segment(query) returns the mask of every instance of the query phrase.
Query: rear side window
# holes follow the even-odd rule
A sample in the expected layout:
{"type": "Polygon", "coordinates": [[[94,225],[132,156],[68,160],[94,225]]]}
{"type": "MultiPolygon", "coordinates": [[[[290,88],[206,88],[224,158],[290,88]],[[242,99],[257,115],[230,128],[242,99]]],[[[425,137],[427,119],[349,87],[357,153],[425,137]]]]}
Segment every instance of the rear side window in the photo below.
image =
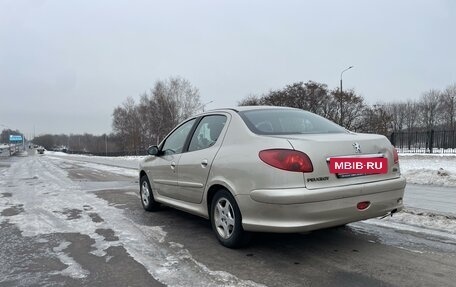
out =
{"type": "Polygon", "coordinates": [[[336,133],[346,133],[347,131],[342,127],[320,116],[303,110],[287,109],[266,109],[262,110],[258,110],[244,111],[239,113],[251,131],[257,134],[266,135],[299,134],[313,134],[336,133]]]}
{"type": "Polygon", "coordinates": [[[188,150],[189,152],[204,149],[210,147],[215,144],[218,139],[225,124],[227,119],[226,116],[220,115],[209,115],[211,116],[206,116],[201,120],[192,137],[188,150]]]}

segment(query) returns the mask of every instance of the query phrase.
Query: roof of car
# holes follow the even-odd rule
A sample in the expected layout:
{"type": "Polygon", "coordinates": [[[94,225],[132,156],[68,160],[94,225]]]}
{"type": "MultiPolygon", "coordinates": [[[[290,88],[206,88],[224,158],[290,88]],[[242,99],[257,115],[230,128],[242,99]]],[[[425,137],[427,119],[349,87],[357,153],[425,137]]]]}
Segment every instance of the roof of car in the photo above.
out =
{"type": "Polygon", "coordinates": [[[228,110],[239,112],[242,111],[256,110],[269,109],[294,109],[296,108],[277,106],[268,106],[262,105],[264,106],[240,106],[232,108],[220,108],[208,111],[207,112],[217,111],[228,110]]]}

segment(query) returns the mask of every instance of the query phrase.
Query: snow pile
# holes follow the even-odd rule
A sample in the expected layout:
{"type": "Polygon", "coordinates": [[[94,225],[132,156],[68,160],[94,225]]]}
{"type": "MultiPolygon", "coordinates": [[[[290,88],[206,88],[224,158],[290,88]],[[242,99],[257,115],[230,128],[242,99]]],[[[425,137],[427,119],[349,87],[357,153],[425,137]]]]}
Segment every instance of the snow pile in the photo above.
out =
{"type": "MultiPolygon", "coordinates": [[[[390,228],[415,233],[425,234],[429,237],[436,238],[440,238],[440,240],[453,242],[456,241],[456,216],[448,214],[440,214],[424,210],[407,208],[395,214],[391,217],[387,217],[383,219],[372,219],[366,220],[361,223],[354,223],[349,225],[359,228],[363,228],[363,224],[367,224],[375,226],[390,228]]],[[[367,229],[365,225],[363,229],[367,229]]]]}
{"type": "Polygon", "coordinates": [[[456,186],[456,155],[450,154],[400,154],[400,165],[401,171],[408,183],[435,185],[448,186],[456,186]]]}
{"type": "Polygon", "coordinates": [[[70,154],[65,153],[61,152],[50,152],[52,151],[46,153],[46,155],[80,161],[106,165],[111,166],[127,168],[134,169],[139,169],[139,162],[148,156],[130,156],[112,157],[98,156],[70,154]]]}
{"type": "Polygon", "coordinates": [[[443,230],[456,236],[456,216],[448,214],[439,214],[429,211],[422,210],[418,209],[404,209],[403,211],[385,219],[386,222],[397,222],[429,229],[439,230],[443,230]]]}
{"type": "Polygon", "coordinates": [[[107,172],[129,177],[138,177],[138,168],[122,167],[127,164],[116,164],[118,165],[111,164],[111,165],[96,163],[93,161],[89,161],[82,159],[75,159],[72,157],[71,159],[67,158],[63,159],[60,157],[52,157],[52,159],[57,160],[65,161],[66,163],[70,163],[74,165],[80,166],[92,171],[92,173],[100,172],[107,172]]]}

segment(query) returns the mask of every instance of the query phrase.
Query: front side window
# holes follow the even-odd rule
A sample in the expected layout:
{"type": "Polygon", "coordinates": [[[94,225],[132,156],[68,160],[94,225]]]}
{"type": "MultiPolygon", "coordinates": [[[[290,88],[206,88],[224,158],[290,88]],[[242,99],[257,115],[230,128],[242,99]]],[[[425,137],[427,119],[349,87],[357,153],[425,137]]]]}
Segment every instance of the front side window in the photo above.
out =
{"type": "Polygon", "coordinates": [[[303,110],[293,109],[264,109],[260,110],[254,110],[239,112],[244,121],[251,131],[257,134],[266,135],[297,134],[313,134],[336,133],[343,133],[347,132],[344,128],[320,116],[303,110]]]}
{"type": "Polygon", "coordinates": [[[194,151],[204,149],[210,147],[215,144],[220,135],[223,128],[227,120],[226,116],[220,115],[211,115],[203,118],[198,125],[191,139],[188,151],[194,151]]]}
{"type": "Polygon", "coordinates": [[[175,130],[171,135],[169,135],[164,144],[162,148],[163,155],[177,154],[182,152],[187,138],[195,122],[195,119],[191,119],[193,120],[188,121],[175,130]]]}

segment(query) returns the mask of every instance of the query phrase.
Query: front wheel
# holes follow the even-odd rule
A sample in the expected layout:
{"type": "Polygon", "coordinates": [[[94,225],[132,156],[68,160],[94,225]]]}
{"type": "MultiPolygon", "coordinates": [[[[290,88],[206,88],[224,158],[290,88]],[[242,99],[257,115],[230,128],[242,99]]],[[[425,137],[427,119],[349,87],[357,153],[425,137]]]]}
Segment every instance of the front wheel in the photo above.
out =
{"type": "Polygon", "coordinates": [[[217,238],[222,245],[229,248],[236,248],[241,247],[248,243],[250,237],[250,233],[245,232],[242,227],[242,220],[240,211],[234,197],[227,190],[220,190],[215,195],[211,204],[211,224],[217,238]]]}
{"type": "Polygon", "coordinates": [[[158,210],[160,206],[158,202],[155,201],[153,195],[151,187],[147,176],[145,175],[141,177],[140,182],[140,193],[141,201],[143,208],[147,211],[154,211],[158,210]]]}

